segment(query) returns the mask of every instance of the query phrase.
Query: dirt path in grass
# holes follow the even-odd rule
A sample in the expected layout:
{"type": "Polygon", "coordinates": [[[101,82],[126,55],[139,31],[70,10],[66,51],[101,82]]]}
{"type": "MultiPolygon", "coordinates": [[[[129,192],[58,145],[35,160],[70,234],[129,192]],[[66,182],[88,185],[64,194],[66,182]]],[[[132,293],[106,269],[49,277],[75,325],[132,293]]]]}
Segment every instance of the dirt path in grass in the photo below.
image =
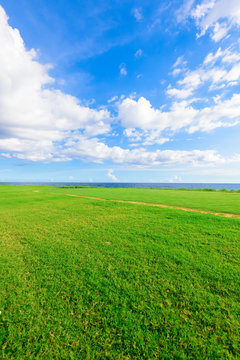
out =
{"type": "Polygon", "coordinates": [[[205,214],[209,214],[217,216],[221,216],[231,218],[240,218],[240,214],[223,213],[206,211],[202,210],[189,208],[177,206],[166,205],[162,204],[158,204],[142,202],[134,201],[122,200],[106,199],[97,197],[93,197],[82,195],[67,194],[63,194],[63,195],[75,197],[76,197],[99,200],[104,201],[108,201],[121,203],[125,203],[150,206],[165,208],[180,210],[193,212],[205,214]]]}
{"type": "MultiPolygon", "coordinates": [[[[155,207],[166,208],[179,210],[193,212],[205,214],[208,214],[230,218],[236,218],[240,219],[240,214],[225,213],[219,212],[204,211],[204,210],[188,208],[184,207],[176,206],[161,204],[150,203],[135,201],[122,200],[110,199],[81,195],[70,194],[58,193],[51,192],[51,194],[59,195],[63,195],[73,197],[83,198],[96,200],[123,203],[135,204],[139,205],[143,205],[155,207]]],[[[38,193],[41,191],[35,190],[32,192],[38,193]]]]}

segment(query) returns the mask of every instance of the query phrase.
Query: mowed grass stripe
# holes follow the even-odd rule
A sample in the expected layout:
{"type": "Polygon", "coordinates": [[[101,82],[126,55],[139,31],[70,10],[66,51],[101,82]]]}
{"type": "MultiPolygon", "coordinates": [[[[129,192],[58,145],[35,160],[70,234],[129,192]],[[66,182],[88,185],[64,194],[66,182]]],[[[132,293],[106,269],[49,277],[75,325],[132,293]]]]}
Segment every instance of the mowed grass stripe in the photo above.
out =
{"type": "Polygon", "coordinates": [[[239,220],[161,208],[102,201],[23,191],[10,190],[0,193],[0,235],[2,244],[1,255],[2,262],[1,273],[2,277],[0,297],[1,303],[1,335],[3,359],[51,359],[55,358],[70,359],[139,359],[164,358],[168,359],[239,358],[239,318],[239,272],[240,258],[239,235],[239,220]]]}

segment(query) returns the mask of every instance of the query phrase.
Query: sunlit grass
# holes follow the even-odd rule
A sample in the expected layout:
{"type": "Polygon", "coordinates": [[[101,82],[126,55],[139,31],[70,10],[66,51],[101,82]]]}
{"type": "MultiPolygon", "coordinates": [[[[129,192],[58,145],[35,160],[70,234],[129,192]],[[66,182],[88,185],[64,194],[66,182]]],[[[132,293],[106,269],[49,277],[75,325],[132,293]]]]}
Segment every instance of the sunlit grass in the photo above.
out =
{"type": "MultiPolygon", "coordinates": [[[[1,359],[151,359],[155,358],[174,359],[230,359],[239,357],[240,270],[239,220],[151,207],[70,197],[50,193],[63,190],[29,187],[0,187],[1,288],[1,359]],[[41,192],[34,193],[35,188],[41,192]]],[[[142,201],[149,191],[149,201],[153,202],[153,190],[144,190],[137,199],[137,192],[130,190],[123,197],[142,201]]],[[[113,190],[104,188],[104,196],[113,196],[113,190]]],[[[165,196],[172,201],[174,196],[168,191],[165,196]]]]}
{"type": "Polygon", "coordinates": [[[45,191],[57,192],[90,196],[96,196],[107,199],[114,199],[136,201],[141,201],[151,203],[157,203],[175,206],[182,206],[190,208],[205,210],[206,211],[231,213],[240,214],[240,192],[207,191],[182,190],[174,189],[140,189],[136,188],[132,189],[122,188],[79,188],[75,189],[71,188],[56,188],[46,187],[45,191]]]}

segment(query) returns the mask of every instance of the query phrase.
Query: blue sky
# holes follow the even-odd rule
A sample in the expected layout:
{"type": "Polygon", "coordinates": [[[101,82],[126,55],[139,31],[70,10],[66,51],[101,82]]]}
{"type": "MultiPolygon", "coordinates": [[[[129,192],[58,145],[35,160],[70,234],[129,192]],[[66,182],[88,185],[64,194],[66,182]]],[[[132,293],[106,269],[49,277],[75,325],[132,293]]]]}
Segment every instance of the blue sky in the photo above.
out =
{"type": "Polygon", "coordinates": [[[23,0],[0,0],[0,7],[0,172],[0,181],[62,181],[191,182],[240,182],[240,40],[240,4],[238,0],[128,1],[103,1],[23,0]]]}

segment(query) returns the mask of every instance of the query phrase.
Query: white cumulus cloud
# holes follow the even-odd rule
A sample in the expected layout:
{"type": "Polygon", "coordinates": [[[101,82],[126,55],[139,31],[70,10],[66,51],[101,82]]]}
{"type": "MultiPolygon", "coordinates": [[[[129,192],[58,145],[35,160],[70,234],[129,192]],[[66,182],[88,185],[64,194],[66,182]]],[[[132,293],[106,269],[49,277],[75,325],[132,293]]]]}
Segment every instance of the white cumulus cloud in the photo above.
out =
{"type": "Polygon", "coordinates": [[[109,132],[110,128],[110,113],[106,110],[97,110],[82,106],[77,98],[63,93],[51,87],[54,83],[54,79],[49,74],[50,66],[38,63],[37,54],[34,50],[27,50],[25,46],[22,38],[18,30],[11,27],[8,23],[8,19],[4,9],[0,6],[0,36],[1,40],[0,53],[0,110],[0,148],[3,153],[7,152],[11,153],[15,156],[32,160],[42,160],[61,159],[58,153],[66,138],[73,131],[81,131],[87,136],[93,136],[109,132]]]}
{"type": "Polygon", "coordinates": [[[151,166],[168,165],[179,164],[204,165],[209,164],[213,165],[226,162],[226,160],[214,150],[194,150],[190,151],[168,150],[164,150],[148,151],[144,148],[139,148],[131,150],[129,149],[124,149],[118,146],[110,147],[96,138],[88,139],[76,136],[74,140],[71,139],[67,148],[63,150],[64,156],[71,158],[78,158],[99,163],[101,163],[106,160],[110,160],[116,163],[134,166],[151,166]]]}
{"type": "MultiPolygon", "coordinates": [[[[125,133],[131,136],[134,134],[135,129],[140,129],[144,131],[154,130],[158,131],[158,136],[163,132],[167,130],[174,132],[182,130],[192,133],[198,131],[207,132],[219,127],[226,127],[238,125],[240,121],[240,94],[234,94],[231,99],[225,100],[220,100],[214,105],[200,109],[195,108],[187,101],[182,101],[173,103],[169,111],[163,111],[160,109],[155,109],[148,100],[142,97],[137,100],[126,98],[119,105],[119,116],[123,127],[133,129],[130,133],[125,130],[125,133]]],[[[139,131],[135,134],[140,135],[139,131]]]]}
{"type": "MultiPolygon", "coordinates": [[[[206,58],[207,63],[212,64],[220,59],[230,66],[227,72],[220,68],[218,74],[204,75],[191,72],[187,72],[186,76],[178,82],[179,90],[169,87],[170,95],[176,97],[178,101],[173,101],[168,111],[156,108],[145,98],[141,96],[137,101],[136,96],[110,98],[109,103],[116,102],[117,118],[113,118],[106,108],[95,109],[82,105],[79,99],[54,88],[54,80],[50,75],[50,66],[40,64],[36,51],[26,49],[24,42],[18,30],[10,27],[5,11],[0,6],[0,69],[0,156],[7,158],[12,157],[34,161],[67,161],[75,158],[86,161],[101,162],[108,160],[116,163],[134,166],[153,166],[179,164],[190,164],[194,165],[223,163],[227,160],[213,150],[199,150],[195,149],[191,151],[165,150],[158,149],[153,151],[146,150],[146,146],[155,145],[161,145],[167,142],[176,131],[183,130],[191,133],[197,131],[208,131],[221,126],[233,126],[239,122],[240,94],[236,94],[227,100],[216,98],[214,105],[201,109],[194,108],[190,101],[183,100],[185,96],[180,96],[181,90],[192,92],[206,76],[216,83],[221,83],[223,79],[231,85],[240,79],[240,65],[235,60],[237,55],[230,50],[222,51],[220,55],[213,54],[206,58]],[[137,148],[131,149],[124,147],[116,146],[110,147],[99,138],[103,135],[111,135],[111,122],[119,120],[124,129],[125,139],[138,143],[137,148]]],[[[127,74],[126,65],[122,64],[120,68],[123,76],[127,74]]],[[[111,168],[108,174],[114,181],[115,176],[111,168]]],[[[183,66],[184,62],[181,57],[176,66],[183,66]]],[[[230,161],[238,161],[238,154],[230,161]]]]}

